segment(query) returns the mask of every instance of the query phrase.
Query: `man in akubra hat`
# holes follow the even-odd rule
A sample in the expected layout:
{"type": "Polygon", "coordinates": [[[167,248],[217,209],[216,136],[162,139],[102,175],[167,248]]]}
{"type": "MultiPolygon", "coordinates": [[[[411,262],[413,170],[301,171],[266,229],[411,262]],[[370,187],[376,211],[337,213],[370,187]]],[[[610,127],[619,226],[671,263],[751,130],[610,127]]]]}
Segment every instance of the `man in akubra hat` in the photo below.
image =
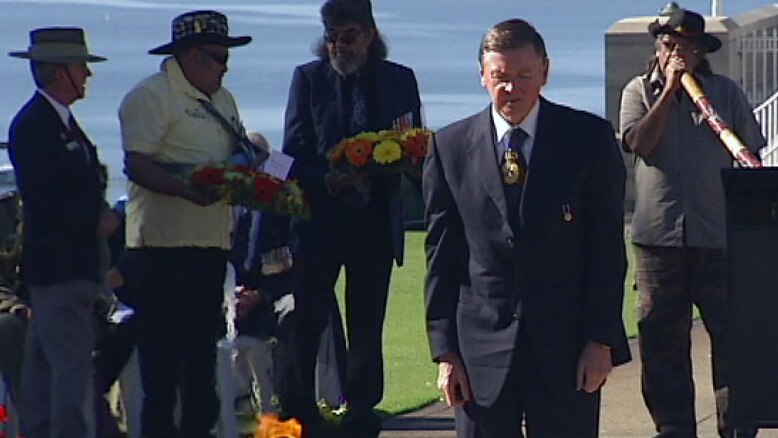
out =
{"type": "MultiPolygon", "coordinates": [[[[696,437],[696,425],[690,357],[690,329],[693,303],[698,307],[712,344],[713,383],[716,397],[720,437],[733,437],[736,433],[730,425],[727,407],[729,361],[727,259],[725,225],[725,202],[720,170],[732,166],[733,160],[681,85],[680,79],[683,74],[692,74],[707,94],[713,107],[754,153],[766,144],[744,93],[732,80],[712,72],[706,55],[719,49],[722,41],[705,31],[705,20],[699,14],[678,8],[664,24],[657,21],[647,27],[655,38],[654,55],[646,72],[632,79],[623,90],[620,114],[620,125],[624,151],[634,153],[636,196],[631,235],[637,262],[638,321],[643,397],[660,437],[696,437]]],[[[737,437],[753,436],[754,431],[737,431],[737,437]]]]}
{"type": "Polygon", "coordinates": [[[136,266],[138,347],[144,394],[142,432],[144,437],[207,437],[214,425],[220,407],[214,390],[215,344],[224,326],[221,309],[231,227],[229,206],[194,191],[178,175],[200,163],[228,160],[244,135],[236,103],[231,93],[222,86],[222,79],[227,70],[229,49],[250,43],[251,37],[229,37],[227,17],[217,11],[191,11],[172,19],[172,41],[148,51],[156,55],[171,55],[164,60],[160,71],[141,81],[124,98],[118,110],[129,186],[127,212],[126,245],[136,266]],[[178,393],[181,399],[180,427],[174,426],[173,413],[178,393]]]}
{"type": "Polygon", "coordinates": [[[90,54],[87,48],[83,30],[78,28],[44,28],[31,31],[29,50],[8,53],[14,57],[28,59],[37,89],[33,96],[14,117],[9,132],[9,155],[15,171],[18,188],[23,202],[23,254],[24,280],[28,287],[33,315],[28,330],[22,382],[20,413],[22,431],[28,438],[71,437],[87,437],[93,420],[88,417],[87,407],[93,375],[91,354],[94,347],[93,310],[98,293],[98,239],[113,232],[118,225],[118,218],[103,207],[102,179],[95,147],[78,125],[69,108],[76,100],[84,98],[86,81],[92,74],[86,63],[105,61],[105,58],[90,54]]]}

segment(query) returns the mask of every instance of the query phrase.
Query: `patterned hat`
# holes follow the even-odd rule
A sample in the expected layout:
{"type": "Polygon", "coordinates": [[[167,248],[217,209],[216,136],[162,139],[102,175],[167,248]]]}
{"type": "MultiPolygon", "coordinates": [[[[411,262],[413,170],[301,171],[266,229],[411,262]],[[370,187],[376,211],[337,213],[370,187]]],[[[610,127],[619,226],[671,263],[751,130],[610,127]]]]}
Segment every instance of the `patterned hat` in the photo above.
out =
{"type": "Polygon", "coordinates": [[[697,42],[704,47],[707,52],[711,53],[716,51],[720,48],[722,44],[719,38],[705,32],[705,21],[702,16],[694,12],[680,8],[673,11],[666,23],[662,24],[657,20],[649,24],[648,31],[655,37],[661,34],[665,34],[680,37],[697,42]]]}
{"type": "Polygon", "coordinates": [[[178,16],[172,21],[171,42],[149,50],[150,55],[171,54],[182,48],[202,44],[210,44],[231,47],[246,45],[253,39],[249,36],[232,37],[228,36],[228,24],[226,16],[216,11],[193,11],[178,16]]]}
{"type": "Polygon", "coordinates": [[[10,52],[9,56],[37,61],[55,63],[67,63],[96,62],[107,61],[104,57],[89,54],[85,40],[84,31],[80,28],[67,28],[54,27],[37,29],[30,32],[30,45],[27,52],[22,51],[10,52]]]}

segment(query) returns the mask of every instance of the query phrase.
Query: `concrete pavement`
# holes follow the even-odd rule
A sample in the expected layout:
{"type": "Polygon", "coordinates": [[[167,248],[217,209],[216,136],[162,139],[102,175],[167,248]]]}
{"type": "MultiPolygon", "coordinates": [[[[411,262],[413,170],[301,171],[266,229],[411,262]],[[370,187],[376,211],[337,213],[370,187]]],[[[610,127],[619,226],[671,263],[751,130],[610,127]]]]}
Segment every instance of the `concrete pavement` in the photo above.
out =
{"type": "MultiPolygon", "coordinates": [[[[614,369],[603,391],[601,418],[601,438],[647,438],[655,435],[654,426],[643,403],[640,391],[640,365],[636,341],[630,342],[634,361],[614,369]]],[[[717,438],[715,406],[711,380],[710,357],[710,344],[703,325],[696,321],[692,330],[692,357],[697,396],[696,403],[698,426],[698,437],[703,438],[717,438]]],[[[456,437],[452,409],[448,409],[443,403],[437,403],[419,411],[386,420],[380,438],[451,438],[456,437]]],[[[764,429],[759,431],[758,438],[778,438],[778,430],[764,429]]]]}

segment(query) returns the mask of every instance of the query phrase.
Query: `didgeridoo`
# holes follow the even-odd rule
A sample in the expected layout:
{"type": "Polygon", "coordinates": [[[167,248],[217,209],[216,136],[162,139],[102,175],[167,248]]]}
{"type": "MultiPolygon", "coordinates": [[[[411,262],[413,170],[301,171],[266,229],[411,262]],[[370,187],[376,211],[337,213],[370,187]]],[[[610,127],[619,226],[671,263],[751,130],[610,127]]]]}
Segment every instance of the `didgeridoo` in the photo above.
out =
{"type": "Polygon", "coordinates": [[[762,168],[760,160],[749,151],[742,141],[726,123],[712,106],[708,97],[694,76],[688,73],[684,73],[681,77],[681,84],[703,115],[708,124],[714,132],[720,139],[725,147],[741,166],[748,168],[762,168]]]}

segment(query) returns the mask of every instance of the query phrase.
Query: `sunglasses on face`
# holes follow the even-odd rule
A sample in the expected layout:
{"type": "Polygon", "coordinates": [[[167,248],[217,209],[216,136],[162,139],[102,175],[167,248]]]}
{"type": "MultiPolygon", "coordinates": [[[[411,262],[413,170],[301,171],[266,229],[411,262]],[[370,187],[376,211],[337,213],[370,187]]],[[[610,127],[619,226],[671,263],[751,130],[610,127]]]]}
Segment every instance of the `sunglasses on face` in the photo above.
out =
{"type": "Polygon", "coordinates": [[[349,45],[354,43],[361,33],[360,29],[350,29],[346,30],[341,33],[336,32],[330,29],[325,30],[323,37],[326,43],[334,44],[339,43],[345,45],[349,45]]]}
{"type": "Polygon", "coordinates": [[[205,54],[215,62],[221,65],[226,65],[228,61],[229,57],[229,52],[219,53],[213,52],[200,47],[199,50],[205,54]]]}

